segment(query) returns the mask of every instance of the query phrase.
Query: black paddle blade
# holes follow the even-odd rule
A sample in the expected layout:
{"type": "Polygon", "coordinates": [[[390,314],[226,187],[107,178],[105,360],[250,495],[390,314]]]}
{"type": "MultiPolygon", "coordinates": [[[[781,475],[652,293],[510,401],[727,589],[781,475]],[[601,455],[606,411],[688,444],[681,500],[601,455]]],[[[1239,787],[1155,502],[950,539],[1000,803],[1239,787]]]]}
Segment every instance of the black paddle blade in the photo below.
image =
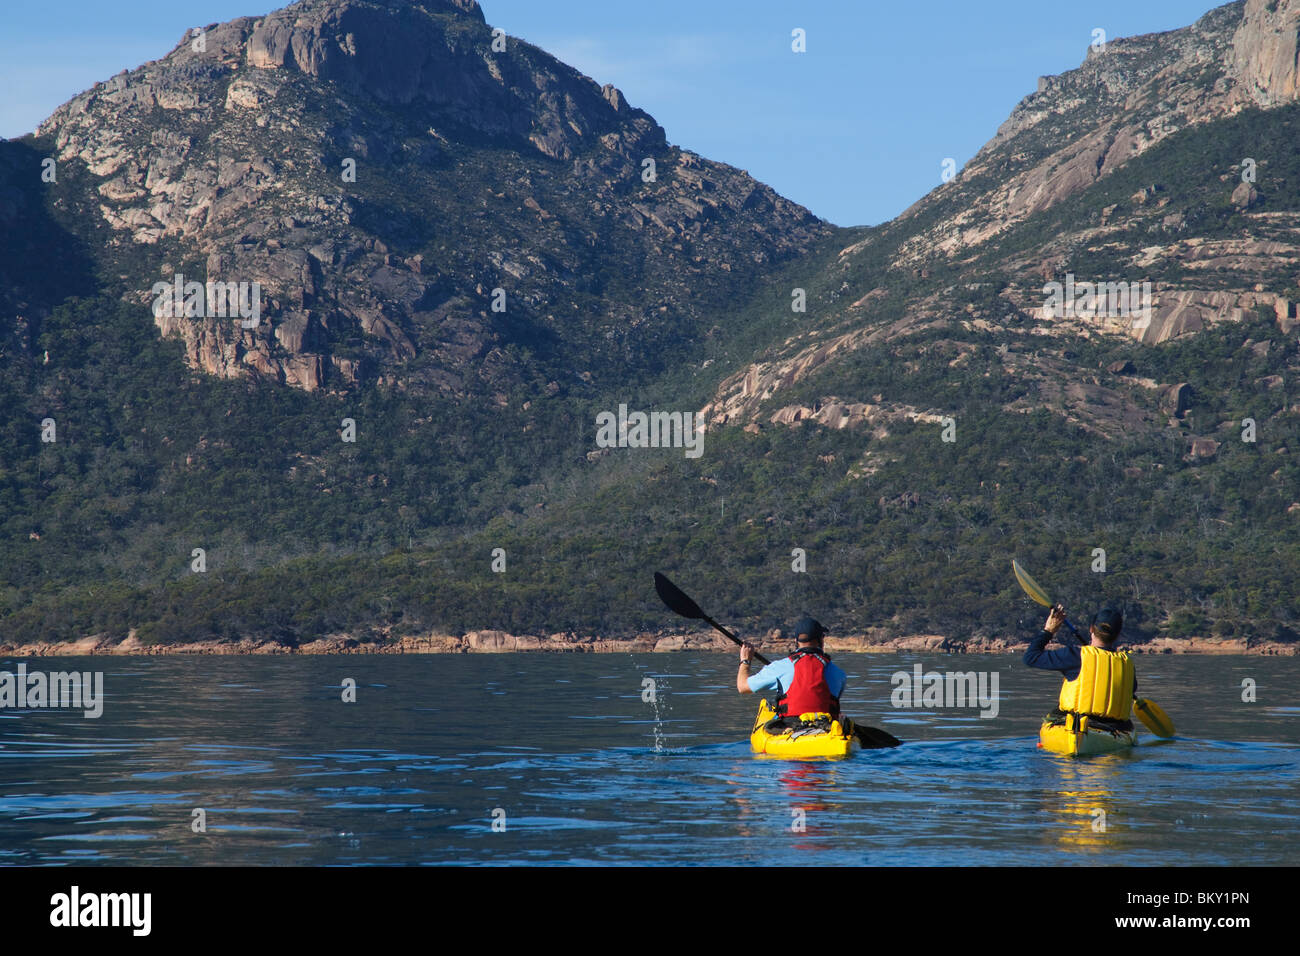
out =
{"type": "Polygon", "coordinates": [[[853,729],[855,735],[864,749],[879,749],[899,746],[902,742],[888,733],[880,729],[855,724],[853,729]]]}
{"type": "Polygon", "coordinates": [[[684,617],[695,619],[702,619],[706,616],[696,603],[661,573],[655,571],[654,578],[655,589],[662,600],[672,611],[684,617]]]}

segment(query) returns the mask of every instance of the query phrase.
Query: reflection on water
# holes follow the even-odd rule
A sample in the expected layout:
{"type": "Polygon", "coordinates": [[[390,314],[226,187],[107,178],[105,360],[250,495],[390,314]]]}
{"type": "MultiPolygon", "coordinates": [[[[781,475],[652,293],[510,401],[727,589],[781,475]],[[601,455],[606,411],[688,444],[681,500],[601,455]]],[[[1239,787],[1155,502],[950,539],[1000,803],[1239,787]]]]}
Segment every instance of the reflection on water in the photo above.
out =
{"type": "MultiPolygon", "coordinates": [[[[1121,846],[1127,821],[1132,815],[1126,799],[1117,799],[1116,793],[1127,794],[1133,779],[1141,773],[1139,761],[1159,748],[1174,745],[1176,741],[1149,737],[1141,737],[1137,748],[1086,758],[1054,757],[1052,764],[1059,776],[1059,792],[1043,791],[1046,807],[1056,818],[1055,823],[1047,832],[1061,847],[1086,852],[1094,852],[1121,846]]],[[[1117,859],[1113,857],[1106,862],[1115,863],[1117,859]]]]}
{"type": "MultiPolygon", "coordinates": [[[[105,711],[98,721],[53,711],[0,711],[0,863],[271,864],[622,863],[955,865],[990,864],[1271,865],[1299,863],[1300,724],[1285,704],[1241,702],[1240,677],[1262,668],[1254,659],[1144,659],[1142,685],[1177,721],[1181,737],[1164,743],[1146,735],[1132,751],[1090,758],[1064,758],[1035,748],[1038,719],[1055,690],[1008,658],[986,659],[1000,673],[1000,718],[983,721],[975,710],[891,710],[889,674],[917,663],[944,671],[954,659],[921,655],[838,656],[851,678],[846,710],[907,740],[901,748],[863,752],[848,760],[801,762],[754,758],[747,740],[756,701],[734,694],[729,656],[661,655],[119,660],[69,661],[59,667],[105,670],[105,711]],[[347,679],[356,681],[356,703],[340,699],[347,679]],[[203,810],[207,828],[194,832],[195,810],[203,810]]],[[[1265,689],[1295,685],[1300,660],[1271,659],[1265,689]]]]}
{"type": "Polygon", "coordinates": [[[823,761],[811,762],[786,762],[778,781],[789,796],[791,807],[791,832],[805,837],[794,844],[794,849],[815,851],[829,849],[828,843],[814,839],[820,836],[833,836],[836,831],[836,814],[842,807],[834,799],[839,788],[835,776],[834,762],[823,761]]]}
{"type": "Polygon", "coordinates": [[[1049,811],[1056,819],[1046,832],[1062,848],[1094,854],[1117,845],[1117,837],[1123,826],[1122,815],[1112,789],[1131,762],[1132,750],[1087,759],[1057,760],[1053,762],[1059,777],[1059,790],[1054,794],[1049,790],[1044,792],[1049,811]]]}

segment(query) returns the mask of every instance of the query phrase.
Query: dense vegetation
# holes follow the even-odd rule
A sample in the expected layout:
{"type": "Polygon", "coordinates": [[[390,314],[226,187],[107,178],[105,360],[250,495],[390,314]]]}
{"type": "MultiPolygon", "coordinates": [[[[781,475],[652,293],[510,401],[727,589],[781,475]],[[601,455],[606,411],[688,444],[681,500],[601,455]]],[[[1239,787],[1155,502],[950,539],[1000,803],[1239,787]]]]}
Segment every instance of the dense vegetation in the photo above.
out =
{"type": "Polygon", "coordinates": [[[1217,330],[1141,353],[1120,339],[1071,342],[1081,368],[1136,355],[1144,375],[1191,382],[1200,400],[1191,414],[1218,423],[1222,449],[1211,463],[1186,461],[1186,436],[1171,428],[1151,439],[1110,442],[1045,410],[1019,415],[1001,407],[1021,386],[988,353],[952,372],[934,332],[897,349],[930,348],[931,361],[906,367],[888,350],[864,351],[839,372],[846,380],[956,414],[957,442],[942,443],[936,425],[898,425],[886,439],[818,428],[709,431],[703,457],[689,460],[678,450],[618,450],[589,465],[593,411],[563,400],[526,430],[509,410],[419,407],[395,395],[312,396],[269,385],[207,381],[191,374],[132,307],[83,299],[60,308],[46,321],[41,344],[60,359],[17,380],[11,363],[0,378],[3,403],[3,628],[8,640],[59,639],[104,632],[162,641],[256,634],[295,643],[327,633],[499,627],[520,632],[624,632],[666,624],[648,585],[650,571],[664,567],[708,593],[711,607],[752,628],[774,626],[802,606],[814,609],[843,631],[878,625],[963,635],[1005,633],[1033,615],[1007,570],[1018,555],[1080,608],[1107,599],[1123,601],[1140,630],[1287,637],[1297,624],[1293,582],[1300,570],[1290,503],[1300,485],[1296,417],[1278,413],[1295,397],[1253,383],[1297,362],[1295,341],[1277,342],[1263,355],[1242,346],[1242,337],[1277,338],[1268,321],[1217,330]],[[1250,414],[1260,423],[1257,443],[1236,441],[1237,420],[1250,414]],[[60,425],[58,442],[39,443],[39,421],[48,415],[60,425]],[[346,415],[358,421],[357,443],[340,442],[337,423],[346,415]],[[882,464],[870,477],[845,477],[865,454],[882,464]],[[791,548],[807,551],[807,573],[791,572],[791,548]],[[491,572],[491,551],[500,546],[507,554],[506,573],[491,572]],[[207,550],[207,572],[189,570],[194,547],[207,550]],[[1093,548],[1106,549],[1107,574],[1092,573],[1093,548]]]}
{"type": "MultiPolygon", "coordinates": [[[[890,267],[899,245],[946,213],[942,206],[874,230],[840,230],[803,259],[767,270],[746,302],[702,289],[695,301],[707,321],[688,325],[674,317],[609,339],[595,320],[564,344],[588,368],[637,369],[637,377],[549,390],[545,375],[524,376],[504,403],[384,386],[312,395],[259,380],[217,381],[187,370],[178,344],[159,340],[148,310],[108,295],[107,272],[144,266],[103,259],[50,219],[13,249],[0,274],[6,325],[0,333],[0,633],[5,641],[64,640],[96,633],[163,641],[262,636],[293,644],[343,630],[358,636],[496,627],[527,634],[567,630],[613,635],[674,625],[651,591],[650,572],[663,568],[742,628],[771,628],[807,608],[842,634],[871,627],[961,635],[1005,635],[1039,620],[1008,571],[1015,555],[1081,613],[1104,600],[1124,603],[1132,633],[1295,639],[1300,628],[1300,469],[1300,349],[1267,314],[1148,348],[1122,337],[1069,335],[1026,341],[1027,318],[1001,294],[1013,280],[1000,269],[1115,204],[1128,227],[1097,246],[1071,249],[1070,266],[1085,275],[1125,277],[1134,248],[1168,239],[1164,217],[1179,212],[1196,235],[1235,237],[1264,229],[1229,203],[1242,156],[1257,158],[1263,211],[1296,211],[1300,161],[1291,149],[1300,109],[1253,112],[1175,135],[1098,184],[997,239],[974,264],[932,263],[925,271],[890,267]],[[698,460],[677,449],[594,451],[595,413],[613,407],[699,409],[724,377],[803,333],[848,328],[847,302],[876,287],[885,290],[869,321],[883,325],[905,316],[919,298],[939,296],[950,316],[843,358],[782,392],[772,405],[875,396],[955,418],[956,441],[942,442],[938,425],[895,420],[881,438],[865,428],[711,428],[698,460]],[[1060,396],[1070,384],[1109,389],[1145,416],[1139,426],[1103,429],[1060,396]],[[1186,417],[1171,421],[1139,379],[1192,386],[1186,417]],[[1126,206],[1133,193],[1156,184],[1167,200],[1157,214],[1126,206]],[[1189,457],[1190,435],[1222,443],[1210,458],[1189,457]],[[791,288],[807,288],[809,313],[791,313],[791,288]],[[791,549],[806,550],[807,572],[791,571],[791,549]],[[506,550],[505,573],[490,570],[494,548],[506,550]],[[341,440],[343,419],[356,421],[356,442],[341,440]],[[1244,418],[1256,421],[1256,441],[1241,441],[1244,418]],[[192,571],[193,549],[205,550],[206,572],[192,571]],[[41,441],[44,419],[53,419],[58,440],[41,441]],[[1106,573],[1092,571],[1096,549],[1105,549],[1106,573]],[[1134,367],[1122,377],[1104,371],[1122,360],[1134,367]],[[837,251],[857,242],[859,253],[842,263],[837,251]],[[978,331],[970,317],[987,318],[996,331],[978,331]]],[[[598,290],[640,315],[636,277],[613,272],[577,294],[585,305],[598,290]]],[[[398,198],[377,193],[360,201],[361,216],[388,219],[398,198]]],[[[0,195],[18,205],[42,201],[28,183],[0,195]]],[[[555,366],[514,343],[517,367],[555,366]]],[[[1177,279],[1180,264],[1171,258],[1152,270],[1156,278],[1177,279]]],[[[1269,288],[1294,291],[1295,276],[1276,276],[1269,288]]]]}

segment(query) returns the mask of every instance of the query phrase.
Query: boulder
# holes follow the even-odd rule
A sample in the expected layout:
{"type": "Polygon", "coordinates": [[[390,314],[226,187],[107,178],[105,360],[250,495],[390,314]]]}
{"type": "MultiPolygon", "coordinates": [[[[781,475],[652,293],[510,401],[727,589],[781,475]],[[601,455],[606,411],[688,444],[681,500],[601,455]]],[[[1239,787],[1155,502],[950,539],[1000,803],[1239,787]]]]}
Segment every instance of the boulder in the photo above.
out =
{"type": "Polygon", "coordinates": [[[1160,399],[1160,409],[1171,417],[1182,418],[1190,406],[1193,394],[1190,384],[1186,383],[1180,383],[1164,387],[1160,399]]]}
{"type": "Polygon", "coordinates": [[[814,411],[806,406],[793,405],[784,407],[773,413],[769,420],[773,424],[779,424],[790,425],[797,424],[812,418],[814,411]]]}
{"type": "Polygon", "coordinates": [[[883,510],[891,510],[889,509],[908,511],[912,510],[919,505],[921,500],[918,493],[911,491],[906,491],[892,498],[883,496],[878,499],[878,505],[883,510]]]}
{"type": "Polygon", "coordinates": [[[465,634],[463,639],[470,651],[492,653],[509,652],[517,649],[516,637],[506,632],[495,630],[482,630],[480,631],[471,631],[465,634]]]}
{"type": "Polygon", "coordinates": [[[1279,297],[1274,302],[1275,315],[1284,332],[1289,331],[1295,324],[1297,317],[1297,305],[1287,298],[1279,297]]]}
{"type": "Polygon", "coordinates": [[[1240,209],[1248,209],[1257,204],[1259,199],[1258,191],[1253,184],[1242,181],[1234,190],[1231,196],[1231,202],[1240,209]]]}
{"type": "Polygon", "coordinates": [[[654,652],[664,652],[690,650],[720,650],[726,647],[734,647],[728,642],[724,642],[723,638],[716,636],[690,634],[688,635],[673,635],[661,638],[654,645],[654,652]]]}

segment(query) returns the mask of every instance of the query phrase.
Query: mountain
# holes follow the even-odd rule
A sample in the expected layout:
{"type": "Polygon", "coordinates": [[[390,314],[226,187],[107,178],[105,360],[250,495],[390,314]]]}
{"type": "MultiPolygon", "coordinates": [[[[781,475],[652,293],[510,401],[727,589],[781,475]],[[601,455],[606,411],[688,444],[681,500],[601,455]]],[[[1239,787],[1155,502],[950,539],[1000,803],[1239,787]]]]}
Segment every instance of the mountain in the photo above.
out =
{"type": "Polygon", "coordinates": [[[709,613],[759,633],[808,608],[840,635],[942,634],[968,647],[1008,640],[1039,623],[1007,570],[1016,555],[1076,609],[1106,601],[1124,605],[1130,636],[1294,642],[1300,629],[1300,400],[1296,302],[1300,299],[1299,0],[1248,0],[1217,8],[1183,30],[1111,41],[1025,99],[967,167],[889,224],[835,229],[739,171],[668,144],[655,120],[533,46],[492,31],[476,2],[306,0],[276,13],[207,27],[162,58],[77,96],[21,142],[0,143],[0,214],[8,222],[0,265],[0,450],[0,618],[12,640],[126,638],[148,644],[255,636],[293,646],[329,633],[367,641],[495,628],[528,635],[569,634],[565,646],[672,626],[647,583],[662,568],[693,592],[706,580],[709,613]],[[701,411],[704,450],[596,447],[598,417],[620,407],[701,411]],[[260,322],[169,314],[154,301],[179,272],[188,280],[258,283],[260,322]],[[31,174],[54,156],[57,185],[31,174]]]}
{"type": "Polygon", "coordinates": [[[742,172],[667,144],[662,127],[611,86],[603,87],[522,40],[495,36],[473,0],[305,0],[262,18],[242,18],[187,34],[168,55],[102,83],[59,108],[36,132],[63,168],[56,211],[76,211],[77,229],[112,262],[116,289],[133,302],[154,302],[153,284],[181,273],[193,281],[258,283],[263,321],[258,326],[183,315],[158,316],[159,331],[182,338],[190,365],[223,378],[258,372],[303,389],[381,382],[459,393],[506,393],[540,376],[564,388],[653,368],[664,339],[698,337],[719,297],[734,297],[770,266],[805,252],[830,230],[817,219],[742,172]]]}
{"type": "Polygon", "coordinates": [[[916,233],[904,252],[914,254],[921,249],[953,255],[977,245],[1094,184],[1179,131],[1235,115],[1245,108],[1283,106],[1297,100],[1296,8],[1264,0],[1241,1],[1212,10],[1190,27],[1166,33],[1113,40],[1089,49],[1083,65],[1067,74],[1039,78],[1037,91],[1024,99],[958,178],[931,193],[904,213],[902,218],[923,217],[932,209],[960,207],[959,218],[916,233]]]}
{"type": "MultiPolygon", "coordinates": [[[[947,280],[973,284],[993,275],[1000,278],[996,307],[984,319],[1000,326],[1004,309],[1033,324],[1030,334],[1054,335],[1107,327],[1151,345],[1262,309],[1274,311],[1283,335],[1296,323],[1297,243],[1293,165],[1287,154],[1297,93],[1300,4],[1253,0],[1216,8],[1192,26],[1169,33],[1109,41],[1102,52],[1091,48],[1082,66],[1064,75],[1040,78],[1037,92],[1026,98],[958,176],[921,199],[892,223],[842,250],[830,273],[865,271],[875,275],[944,273],[947,280]],[[1142,321],[1098,314],[1079,324],[1042,316],[1045,284],[1068,274],[1095,281],[1153,282],[1151,314],[1142,321]],[[1227,129],[1249,132],[1231,144],[1217,141],[1227,129]],[[1252,182],[1244,182],[1246,160],[1252,160],[1252,182]]],[[[883,286],[846,305],[828,304],[823,329],[849,328],[828,343],[791,342],[776,360],[756,364],[726,382],[707,412],[714,421],[728,421],[784,380],[798,379],[814,366],[877,342],[885,324],[872,321],[873,304],[884,303],[883,286]]],[[[947,320],[944,298],[913,295],[903,325],[890,324],[888,334],[947,320]]]]}

